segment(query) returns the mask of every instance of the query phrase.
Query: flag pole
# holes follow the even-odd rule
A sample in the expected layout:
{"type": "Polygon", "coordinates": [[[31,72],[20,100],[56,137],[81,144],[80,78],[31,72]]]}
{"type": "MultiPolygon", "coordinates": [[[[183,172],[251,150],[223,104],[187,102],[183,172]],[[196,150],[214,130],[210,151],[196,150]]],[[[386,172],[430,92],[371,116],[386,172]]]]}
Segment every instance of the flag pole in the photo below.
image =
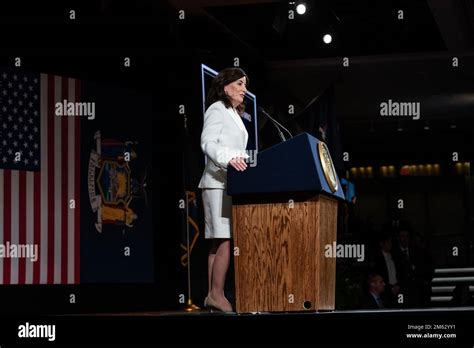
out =
{"type": "Polygon", "coordinates": [[[184,140],[183,163],[183,186],[186,198],[185,200],[186,212],[186,231],[187,253],[187,281],[188,299],[184,308],[184,312],[192,312],[199,311],[201,308],[194,304],[192,299],[191,272],[191,255],[190,244],[189,221],[189,195],[186,189],[186,182],[185,178],[186,162],[187,140],[187,119],[185,114],[184,116],[184,128],[185,132],[184,136],[185,142],[184,140]]]}
{"type": "Polygon", "coordinates": [[[188,299],[186,305],[184,309],[186,312],[190,312],[199,311],[200,307],[196,306],[193,302],[191,292],[191,253],[190,246],[189,223],[189,204],[188,193],[186,190],[186,216],[187,250],[187,275],[188,295],[188,299]]]}

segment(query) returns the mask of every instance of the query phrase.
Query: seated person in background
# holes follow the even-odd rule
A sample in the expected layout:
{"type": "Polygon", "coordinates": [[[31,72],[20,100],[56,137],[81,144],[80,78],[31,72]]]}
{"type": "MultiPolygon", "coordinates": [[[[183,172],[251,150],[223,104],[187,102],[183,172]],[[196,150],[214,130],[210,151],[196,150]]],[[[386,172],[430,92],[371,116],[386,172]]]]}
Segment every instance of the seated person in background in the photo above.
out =
{"type": "Polygon", "coordinates": [[[416,244],[412,238],[412,232],[409,225],[401,225],[398,229],[398,242],[393,251],[394,259],[398,261],[399,269],[398,279],[401,287],[401,291],[404,295],[404,307],[425,307],[429,305],[431,288],[431,281],[433,274],[433,268],[431,259],[428,253],[421,247],[416,244]]]}
{"type": "Polygon", "coordinates": [[[362,302],[363,308],[372,309],[382,309],[386,307],[382,295],[384,292],[386,285],[381,275],[376,273],[371,273],[368,275],[367,282],[368,290],[365,294],[362,302]]]}
{"type": "Polygon", "coordinates": [[[380,248],[375,259],[375,270],[383,279],[386,285],[385,291],[387,303],[387,306],[392,307],[397,307],[397,297],[400,292],[399,279],[399,268],[398,260],[392,256],[392,240],[390,234],[383,234],[379,241],[379,246],[380,248]]]}
{"type": "Polygon", "coordinates": [[[469,285],[465,284],[461,284],[463,285],[457,285],[453,291],[453,296],[450,302],[451,306],[474,306],[474,300],[471,293],[470,292],[469,285]]]}

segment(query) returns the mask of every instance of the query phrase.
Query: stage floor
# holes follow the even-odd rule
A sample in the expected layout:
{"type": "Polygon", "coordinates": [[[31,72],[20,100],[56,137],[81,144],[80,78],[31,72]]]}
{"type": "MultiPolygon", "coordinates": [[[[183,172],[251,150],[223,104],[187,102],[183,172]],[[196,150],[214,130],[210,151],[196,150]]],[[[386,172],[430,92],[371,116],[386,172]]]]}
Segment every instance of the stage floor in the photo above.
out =
{"type": "MultiPolygon", "coordinates": [[[[204,310],[189,313],[182,310],[134,311],[55,315],[46,319],[57,323],[58,331],[66,335],[74,335],[79,327],[86,327],[90,335],[95,335],[111,342],[121,343],[133,340],[138,337],[145,342],[176,342],[193,344],[215,342],[283,344],[289,346],[300,343],[385,343],[389,342],[414,344],[429,343],[468,344],[471,348],[474,337],[473,321],[474,317],[474,307],[440,307],[425,309],[344,310],[317,312],[308,312],[236,313],[211,312],[204,310]],[[208,337],[212,331],[212,340],[208,337]]],[[[83,341],[87,338],[80,336],[83,341]]]]}
{"type": "Polygon", "coordinates": [[[233,312],[227,313],[202,309],[191,312],[187,312],[183,310],[144,311],[128,312],[115,312],[97,313],[75,314],[70,315],[85,316],[158,316],[162,317],[171,316],[242,316],[334,316],[341,315],[348,316],[353,315],[355,316],[363,314],[372,314],[392,316],[393,315],[402,315],[425,314],[431,313],[436,314],[458,312],[472,312],[474,315],[474,306],[472,307],[448,307],[426,308],[400,309],[387,309],[369,310],[365,309],[349,310],[319,311],[284,312],[267,312],[245,313],[239,313],[233,312]]]}

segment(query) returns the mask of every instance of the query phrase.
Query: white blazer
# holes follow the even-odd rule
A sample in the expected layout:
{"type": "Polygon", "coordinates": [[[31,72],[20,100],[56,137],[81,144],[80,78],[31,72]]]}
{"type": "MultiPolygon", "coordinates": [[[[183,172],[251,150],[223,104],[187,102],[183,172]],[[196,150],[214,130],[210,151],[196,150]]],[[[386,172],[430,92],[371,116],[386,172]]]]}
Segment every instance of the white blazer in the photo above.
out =
{"type": "Polygon", "coordinates": [[[201,136],[201,148],[206,157],[207,161],[205,168],[198,187],[201,188],[214,188],[225,189],[227,181],[227,165],[230,160],[235,157],[249,157],[246,153],[246,149],[248,138],[248,133],[241,118],[236,111],[231,108],[226,108],[222,101],[218,101],[209,106],[205,113],[203,129],[201,136]]]}

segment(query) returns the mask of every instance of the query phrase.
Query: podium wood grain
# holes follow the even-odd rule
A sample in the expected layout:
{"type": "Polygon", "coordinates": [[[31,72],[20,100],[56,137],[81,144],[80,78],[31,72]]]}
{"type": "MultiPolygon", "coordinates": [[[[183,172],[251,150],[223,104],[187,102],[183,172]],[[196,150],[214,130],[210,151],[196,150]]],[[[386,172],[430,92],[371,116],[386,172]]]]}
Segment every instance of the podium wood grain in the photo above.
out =
{"type": "Polygon", "coordinates": [[[320,310],[334,310],[335,292],[335,278],[336,266],[335,259],[324,257],[324,246],[336,240],[337,218],[337,201],[321,194],[303,202],[288,202],[233,205],[233,233],[235,253],[234,254],[236,301],[237,312],[266,312],[320,310]]]}

